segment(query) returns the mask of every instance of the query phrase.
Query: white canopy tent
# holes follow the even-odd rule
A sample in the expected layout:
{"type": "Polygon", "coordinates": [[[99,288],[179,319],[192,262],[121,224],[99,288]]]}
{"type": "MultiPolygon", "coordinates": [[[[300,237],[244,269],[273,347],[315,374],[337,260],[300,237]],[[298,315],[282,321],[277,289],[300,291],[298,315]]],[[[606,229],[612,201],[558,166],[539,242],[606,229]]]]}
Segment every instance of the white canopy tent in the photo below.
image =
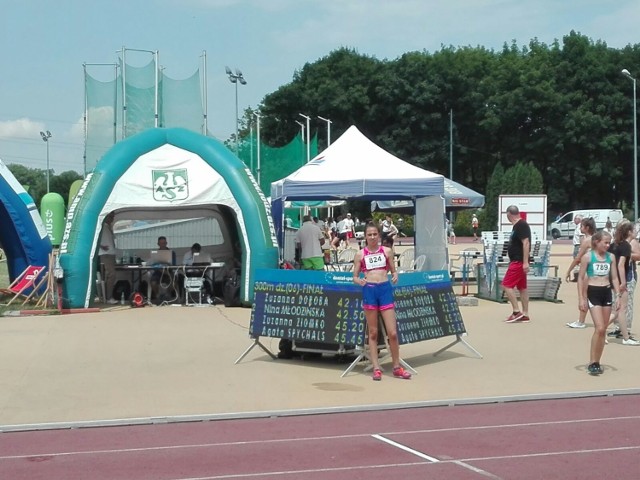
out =
{"type": "Polygon", "coordinates": [[[281,240],[283,207],[284,201],[315,200],[336,200],[350,198],[358,198],[364,200],[414,200],[416,204],[415,241],[416,255],[427,254],[426,270],[446,269],[447,257],[444,230],[444,177],[412,165],[392,155],[369,140],[355,126],[351,126],[344,134],[324,151],[298,170],[271,185],[272,211],[278,235],[281,240]]]}
{"type": "Polygon", "coordinates": [[[284,198],[288,200],[321,199],[342,199],[354,197],[376,199],[413,199],[427,196],[442,195],[444,191],[444,177],[412,165],[396,157],[373,143],[358,130],[355,126],[351,126],[342,136],[308,163],[288,176],[271,184],[271,197],[275,200],[284,198]]]}

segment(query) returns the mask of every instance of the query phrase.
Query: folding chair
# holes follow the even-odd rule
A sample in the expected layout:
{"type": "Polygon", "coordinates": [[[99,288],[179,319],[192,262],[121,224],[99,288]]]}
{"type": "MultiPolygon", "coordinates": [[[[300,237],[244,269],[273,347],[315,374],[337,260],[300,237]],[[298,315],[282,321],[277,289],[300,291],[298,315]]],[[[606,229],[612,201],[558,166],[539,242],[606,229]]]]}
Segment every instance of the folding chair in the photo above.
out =
{"type": "Polygon", "coordinates": [[[401,253],[398,259],[398,272],[401,273],[407,272],[413,270],[415,253],[415,248],[409,248],[401,253]]]}
{"type": "Polygon", "coordinates": [[[423,268],[426,261],[426,255],[422,254],[415,258],[415,260],[413,266],[413,270],[417,271],[421,271],[423,268]]]}
{"type": "Polygon", "coordinates": [[[9,286],[7,289],[0,289],[0,294],[7,295],[11,295],[12,297],[6,305],[9,306],[17,299],[21,297],[25,298],[23,305],[30,299],[34,291],[36,290],[42,285],[42,281],[38,282],[38,278],[47,270],[44,266],[28,266],[9,286]],[[31,292],[25,293],[31,289],[31,292]]]}
{"type": "Polygon", "coordinates": [[[353,261],[358,250],[351,248],[346,248],[339,253],[337,266],[340,271],[352,271],[353,267],[353,261]]]}

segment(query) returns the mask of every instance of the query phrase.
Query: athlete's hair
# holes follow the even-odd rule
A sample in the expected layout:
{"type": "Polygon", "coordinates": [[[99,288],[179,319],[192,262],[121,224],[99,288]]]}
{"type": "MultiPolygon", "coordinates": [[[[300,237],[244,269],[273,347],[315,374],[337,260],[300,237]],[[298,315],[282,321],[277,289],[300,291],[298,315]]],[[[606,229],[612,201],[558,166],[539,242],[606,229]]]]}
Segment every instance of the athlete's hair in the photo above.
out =
{"type": "Polygon", "coordinates": [[[595,222],[595,220],[591,217],[587,218],[583,218],[581,221],[581,226],[585,228],[587,231],[589,235],[593,235],[596,231],[597,230],[595,222]]]}
{"type": "Polygon", "coordinates": [[[372,221],[369,221],[365,226],[365,227],[364,231],[366,236],[366,232],[369,228],[373,228],[379,231],[377,232],[380,233],[380,229],[378,225],[372,221]]]}
{"type": "Polygon", "coordinates": [[[614,240],[617,245],[621,244],[629,238],[629,233],[634,230],[634,225],[627,219],[622,219],[617,225],[615,231],[615,240],[614,240]]]}
{"type": "Polygon", "coordinates": [[[603,230],[600,230],[592,235],[591,239],[592,249],[595,249],[598,243],[607,237],[611,240],[611,234],[603,230]]]}

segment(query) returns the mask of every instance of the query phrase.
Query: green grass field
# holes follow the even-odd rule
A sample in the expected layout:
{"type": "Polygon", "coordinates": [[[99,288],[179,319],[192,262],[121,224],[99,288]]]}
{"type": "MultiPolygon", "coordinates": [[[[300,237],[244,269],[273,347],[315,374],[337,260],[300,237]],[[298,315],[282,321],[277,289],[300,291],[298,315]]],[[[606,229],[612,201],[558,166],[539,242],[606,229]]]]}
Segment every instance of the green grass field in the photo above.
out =
{"type": "MultiPolygon", "coordinates": [[[[0,261],[0,288],[4,288],[8,287],[9,283],[9,279],[6,258],[3,257],[0,261]]],[[[0,315],[2,315],[6,309],[4,306],[0,305],[0,315]]],[[[6,302],[6,300],[0,300],[2,302],[6,302]]],[[[2,297],[1,293],[0,297],[2,297]]]]}
{"type": "Polygon", "coordinates": [[[6,259],[2,259],[1,261],[0,259],[0,288],[6,288],[9,284],[9,280],[7,264],[6,259]]]}

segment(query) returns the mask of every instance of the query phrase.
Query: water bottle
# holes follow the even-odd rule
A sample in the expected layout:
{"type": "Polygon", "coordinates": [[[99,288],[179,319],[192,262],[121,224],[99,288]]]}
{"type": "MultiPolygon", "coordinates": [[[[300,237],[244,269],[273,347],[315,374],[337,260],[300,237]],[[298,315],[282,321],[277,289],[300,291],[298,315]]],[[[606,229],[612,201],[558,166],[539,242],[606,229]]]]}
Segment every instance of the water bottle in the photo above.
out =
{"type": "Polygon", "coordinates": [[[123,305],[125,304],[125,299],[124,290],[121,294],[120,304],[123,305]]]}

